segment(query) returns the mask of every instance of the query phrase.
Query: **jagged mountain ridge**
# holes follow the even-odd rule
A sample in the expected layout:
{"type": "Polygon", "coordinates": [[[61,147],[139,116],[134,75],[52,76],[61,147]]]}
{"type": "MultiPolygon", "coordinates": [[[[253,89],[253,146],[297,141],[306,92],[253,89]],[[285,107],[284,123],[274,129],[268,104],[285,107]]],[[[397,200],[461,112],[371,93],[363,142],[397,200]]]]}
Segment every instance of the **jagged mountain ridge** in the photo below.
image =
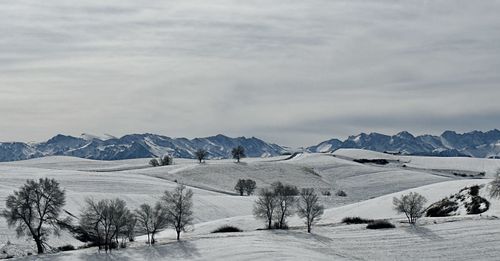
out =
{"type": "Polygon", "coordinates": [[[8,142],[0,143],[0,161],[14,161],[46,156],[61,155],[100,160],[114,160],[138,158],[158,157],[167,154],[181,158],[194,158],[194,153],[201,148],[205,149],[209,154],[209,158],[229,158],[231,155],[231,150],[238,145],[242,145],[245,149],[247,156],[252,157],[263,157],[280,155],[287,150],[279,145],[268,143],[255,137],[249,138],[244,137],[232,138],[222,135],[203,138],[188,139],[184,138],[172,138],[164,136],[152,134],[136,134],[126,135],[120,138],[109,136],[105,138],[100,138],[92,135],[84,134],[80,137],[76,137],[59,134],[45,142],[31,144],[19,142],[8,142]]]}
{"type": "Polygon", "coordinates": [[[439,136],[427,135],[415,136],[408,132],[404,131],[392,136],[378,133],[362,133],[358,135],[349,137],[344,141],[337,139],[333,139],[322,142],[317,145],[305,149],[310,152],[324,152],[333,151],[340,148],[356,148],[376,151],[410,155],[433,156],[442,156],[446,157],[455,156],[463,156],[485,158],[489,157],[496,158],[500,155],[500,131],[496,129],[487,132],[475,131],[459,134],[453,131],[446,131],[439,136]]]}

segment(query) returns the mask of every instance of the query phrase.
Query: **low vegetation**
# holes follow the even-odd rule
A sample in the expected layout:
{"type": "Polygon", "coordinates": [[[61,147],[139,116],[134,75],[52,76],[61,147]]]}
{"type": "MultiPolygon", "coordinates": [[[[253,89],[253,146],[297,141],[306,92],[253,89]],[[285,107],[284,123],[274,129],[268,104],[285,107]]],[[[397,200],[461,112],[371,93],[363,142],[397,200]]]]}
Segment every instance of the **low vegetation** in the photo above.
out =
{"type": "Polygon", "coordinates": [[[173,157],[169,155],[166,155],[158,159],[154,158],[150,160],[149,165],[153,167],[162,166],[173,165],[173,157]]]}
{"type": "Polygon", "coordinates": [[[346,217],[342,219],[342,223],[349,224],[367,224],[372,223],[375,221],[372,219],[366,219],[359,217],[346,217]]]}
{"type": "Polygon", "coordinates": [[[228,225],[224,225],[226,226],[222,226],[211,232],[212,233],[230,233],[239,232],[243,232],[242,230],[236,227],[228,225]]]}
{"type": "Polygon", "coordinates": [[[386,220],[378,220],[368,224],[366,228],[369,229],[388,229],[395,228],[395,226],[393,224],[386,220]]]}
{"type": "Polygon", "coordinates": [[[352,161],[359,163],[365,164],[368,163],[380,165],[385,165],[389,164],[389,161],[385,159],[355,159],[352,161]]]}
{"type": "Polygon", "coordinates": [[[441,217],[452,216],[462,214],[480,214],[485,212],[489,209],[490,205],[489,201],[479,195],[482,186],[475,185],[470,187],[466,187],[462,189],[457,193],[443,199],[430,205],[426,212],[426,216],[431,217],[441,217]]]}

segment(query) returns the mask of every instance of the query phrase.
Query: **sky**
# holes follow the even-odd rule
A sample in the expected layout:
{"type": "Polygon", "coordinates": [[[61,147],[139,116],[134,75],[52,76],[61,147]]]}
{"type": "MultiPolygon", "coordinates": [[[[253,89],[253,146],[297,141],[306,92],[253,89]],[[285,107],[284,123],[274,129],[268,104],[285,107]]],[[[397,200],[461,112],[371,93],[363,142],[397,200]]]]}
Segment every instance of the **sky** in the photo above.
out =
{"type": "Polygon", "coordinates": [[[377,132],[392,134],[405,130],[418,134],[439,134],[445,130],[467,131],[500,128],[500,1],[440,0],[286,0],[144,0],[100,0],[72,1],[62,0],[0,1],[0,141],[43,141],[59,133],[78,136],[82,133],[121,135],[146,132],[175,137],[204,137],[221,133],[231,136],[255,136],[271,142],[289,146],[309,146],[331,138],[342,138],[362,132],[377,132]]]}

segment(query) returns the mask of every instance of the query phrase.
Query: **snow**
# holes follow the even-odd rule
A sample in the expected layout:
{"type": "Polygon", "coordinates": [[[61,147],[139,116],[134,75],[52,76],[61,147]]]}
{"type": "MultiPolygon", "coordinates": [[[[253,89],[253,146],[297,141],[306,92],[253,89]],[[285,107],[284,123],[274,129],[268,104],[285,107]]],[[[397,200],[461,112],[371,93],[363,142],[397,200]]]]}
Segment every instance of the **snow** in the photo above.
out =
{"type": "MultiPolygon", "coordinates": [[[[58,179],[67,194],[66,210],[77,216],[86,196],[97,199],[121,197],[132,210],[144,202],[152,203],[159,199],[164,191],[172,189],[180,182],[189,185],[194,192],[195,225],[182,236],[183,242],[174,242],[174,232],[170,229],[160,232],[158,237],[160,244],[154,247],[144,247],[144,237],[140,236],[128,249],[117,251],[111,254],[98,254],[94,248],[35,257],[26,257],[22,260],[155,260],[168,259],[191,260],[351,260],[355,259],[364,260],[437,260],[445,258],[452,260],[466,260],[479,257],[483,260],[495,260],[500,251],[496,245],[500,237],[500,220],[491,220],[487,217],[500,216],[500,203],[493,200],[489,211],[480,216],[455,217],[451,219],[435,218],[423,218],[421,227],[413,230],[403,223],[404,217],[392,210],[392,198],[414,190],[428,198],[428,205],[454,193],[466,186],[489,183],[490,179],[461,179],[436,175],[428,170],[440,161],[447,166],[471,168],[463,158],[433,158],[423,157],[418,161],[409,159],[422,170],[406,170],[398,166],[379,166],[352,162],[352,158],[378,158],[382,156],[392,160],[408,158],[359,150],[340,150],[336,158],[330,154],[302,153],[289,160],[284,156],[265,159],[251,157],[238,165],[231,160],[209,160],[204,164],[199,164],[194,160],[174,159],[175,165],[154,168],[147,165],[149,159],[114,161],[99,161],[65,157],[51,157],[0,164],[0,202],[4,202],[6,196],[29,179],[45,177],[58,179]],[[262,221],[254,218],[251,213],[256,196],[244,197],[234,196],[233,188],[238,178],[250,178],[255,180],[260,188],[279,180],[300,187],[312,187],[318,190],[345,190],[348,197],[320,196],[327,208],[323,217],[311,236],[305,233],[302,220],[295,216],[289,220],[292,231],[255,231],[263,226],[262,221]],[[397,229],[370,231],[359,225],[347,226],[338,223],[346,216],[359,216],[365,218],[389,219],[397,225],[397,229]],[[234,225],[244,230],[244,233],[211,234],[210,232],[223,225],[234,225]],[[471,238],[481,245],[471,244],[471,238]]],[[[32,249],[33,245],[29,239],[17,239],[14,230],[8,229],[3,218],[0,222],[0,249],[10,240],[14,249],[32,249]]],[[[51,239],[50,244],[56,246],[69,243],[77,246],[81,244],[64,232],[61,237],[51,239]]]]}
{"type": "Polygon", "coordinates": [[[409,167],[428,170],[456,170],[480,172],[485,171],[488,176],[492,177],[500,167],[500,160],[496,159],[473,158],[463,157],[436,157],[414,156],[405,156],[393,155],[377,152],[359,149],[339,149],[333,153],[335,156],[352,159],[359,159],[363,158],[368,159],[386,159],[394,161],[398,160],[402,163],[404,163],[409,167]]]}

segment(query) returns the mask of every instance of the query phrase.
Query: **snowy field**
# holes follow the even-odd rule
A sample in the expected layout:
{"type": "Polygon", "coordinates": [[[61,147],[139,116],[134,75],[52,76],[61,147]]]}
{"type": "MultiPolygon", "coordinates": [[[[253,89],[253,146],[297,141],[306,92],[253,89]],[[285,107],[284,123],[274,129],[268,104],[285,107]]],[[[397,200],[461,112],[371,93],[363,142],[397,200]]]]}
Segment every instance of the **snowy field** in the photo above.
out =
{"type": "MultiPolygon", "coordinates": [[[[37,179],[43,177],[55,178],[67,192],[66,210],[78,217],[85,198],[123,198],[132,210],[144,202],[152,203],[159,199],[164,191],[173,189],[179,183],[188,184],[194,191],[195,225],[183,237],[183,242],[174,242],[174,232],[170,229],[163,231],[158,235],[159,245],[152,247],[144,246],[144,237],[140,236],[128,249],[117,251],[111,254],[98,254],[94,248],[40,256],[25,257],[26,260],[160,260],[164,259],[199,260],[369,260],[469,260],[477,258],[481,260],[495,260],[500,254],[497,244],[500,240],[500,221],[494,217],[500,215],[500,202],[493,200],[489,211],[480,215],[445,218],[424,218],[419,229],[412,229],[404,221],[404,217],[392,210],[392,198],[411,191],[419,192],[427,198],[429,204],[455,193],[466,186],[486,184],[491,180],[488,174],[485,179],[469,179],[436,174],[433,169],[449,169],[493,172],[499,161],[483,159],[411,157],[410,161],[416,167],[409,170],[395,164],[385,166],[355,163],[353,159],[386,157],[391,160],[408,161],[409,157],[395,156],[360,150],[338,150],[335,157],[329,154],[300,154],[292,159],[286,157],[247,159],[240,165],[230,160],[215,160],[200,164],[193,160],[175,159],[175,165],[151,168],[147,165],[148,159],[113,161],[100,161],[63,157],[51,157],[0,164],[0,203],[3,208],[5,198],[28,179],[37,179]],[[239,178],[250,178],[256,180],[258,187],[266,187],[276,180],[302,187],[312,187],[320,191],[331,191],[333,196],[320,196],[327,209],[323,217],[311,235],[306,234],[302,221],[295,216],[289,219],[290,231],[257,231],[264,225],[252,216],[252,209],[255,196],[245,197],[236,196],[233,190],[234,185],[239,178]],[[364,225],[344,225],[339,222],[346,216],[391,220],[398,228],[390,230],[366,230],[364,225]],[[213,234],[209,232],[223,225],[235,225],[245,231],[241,233],[213,234]],[[333,194],[339,190],[344,190],[348,197],[338,197],[333,194]]],[[[33,245],[30,239],[15,237],[15,231],[7,228],[3,218],[0,222],[0,248],[21,253],[33,252],[33,245]]],[[[69,243],[77,246],[81,244],[64,232],[61,237],[52,239],[49,244],[57,246],[69,243]]],[[[486,197],[486,190],[481,189],[481,196],[486,197]]]]}

